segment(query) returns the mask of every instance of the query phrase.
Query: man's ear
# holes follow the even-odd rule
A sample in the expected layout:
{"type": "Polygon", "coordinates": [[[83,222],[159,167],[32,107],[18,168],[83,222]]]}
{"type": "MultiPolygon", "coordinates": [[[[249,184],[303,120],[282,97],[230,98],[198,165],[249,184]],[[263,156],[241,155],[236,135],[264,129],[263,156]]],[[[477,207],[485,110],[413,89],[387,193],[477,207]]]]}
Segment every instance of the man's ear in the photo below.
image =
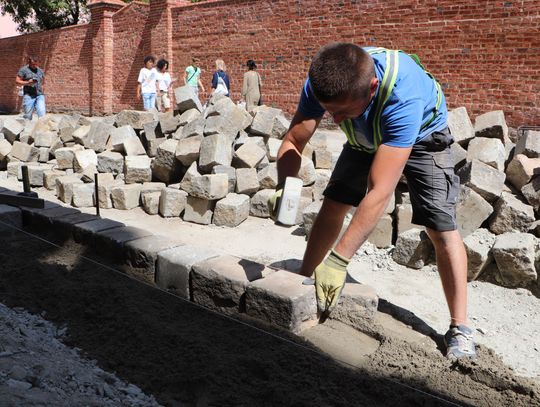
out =
{"type": "Polygon", "coordinates": [[[378,88],[379,83],[378,78],[374,77],[371,79],[370,88],[370,99],[374,97],[378,88]]]}

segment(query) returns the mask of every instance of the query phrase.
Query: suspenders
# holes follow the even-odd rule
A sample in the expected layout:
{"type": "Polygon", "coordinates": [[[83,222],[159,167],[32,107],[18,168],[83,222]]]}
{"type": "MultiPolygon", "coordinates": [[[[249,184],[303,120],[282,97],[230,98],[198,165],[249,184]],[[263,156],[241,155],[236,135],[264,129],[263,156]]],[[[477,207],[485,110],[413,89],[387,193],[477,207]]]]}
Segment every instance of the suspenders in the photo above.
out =
{"type": "MultiPolygon", "coordinates": [[[[392,93],[397,77],[399,66],[399,53],[404,51],[394,50],[390,50],[383,48],[374,48],[367,51],[370,55],[384,53],[386,58],[386,68],[381,82],[379,86],[379,90],[373,106],[375,113],[373,120],[373,147],[369,148],[358,143],[353,124],[351,119],[344,120],[340,125],[347,137],[348,142],[352,148],[370,153],[375,153],[382,141],[381,117],[385,105],[392,93]]],[[[439,83],[435,79],[432,74],[425,70],[424,66],[420,62],[418,56],[414,54],[410,54],[411,58],[423,69],[429,77],[433,79],[437,92],[437,101],[433,112],[430,118],[421,126],[421,130],[425,129],[437,116],[442,102],[442,90],[439,83]]]]}

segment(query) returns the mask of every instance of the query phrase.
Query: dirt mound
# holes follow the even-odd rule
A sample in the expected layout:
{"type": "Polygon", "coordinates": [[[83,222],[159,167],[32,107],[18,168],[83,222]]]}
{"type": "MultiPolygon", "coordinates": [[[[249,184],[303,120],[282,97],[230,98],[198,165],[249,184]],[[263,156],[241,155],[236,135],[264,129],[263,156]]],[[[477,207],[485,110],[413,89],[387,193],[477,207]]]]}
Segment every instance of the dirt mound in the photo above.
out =
{"type": "MultiPolygon", "coordinates": [[[[18,232],[12,234],[3,232],[0,236],[0,301],[12,307],[18,306],[35,313],[45,312],[45,318],[60,326],[67,326],[65,343],[81,349],[89,358],[97,360],[100,367],[139,387],[165,405],[259,406],[282,405],[308,406],[393,405],[407,406],[451,404],[485,406],[505,405],[526,406],[540,405],[539,389],[533,382],[517,377],[488,349],[479,347],[479,360],[453,363],[445,359],[437,349],[438,337],[430,338],[399,324],[386,312],[379,315],[374,325],[355,327],[381,344],[356,361],[354,368],[321,353],[321,349],[331,356],[338,346],[345,346],[345,357],[352,354],[357,342],[326,341],[331,345],[313,345],[309,340],[250,321],[254,327],[211,312],[129,279],[82,258],[89,255],[102,261],[84,248],[71,242],[60,242],[61,249],[18,232]]],[[[351,328],[328,320],[328,328],[339,332],[351,328]]]]}

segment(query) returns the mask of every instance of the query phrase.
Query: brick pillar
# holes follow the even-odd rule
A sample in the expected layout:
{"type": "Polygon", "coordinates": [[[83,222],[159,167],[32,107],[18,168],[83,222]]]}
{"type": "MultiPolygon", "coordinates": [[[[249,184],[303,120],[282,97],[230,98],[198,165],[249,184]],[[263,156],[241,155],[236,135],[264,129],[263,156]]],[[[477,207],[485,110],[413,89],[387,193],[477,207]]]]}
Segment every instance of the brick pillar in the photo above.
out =
{"type": "Polygon", "coordinates": [[[148,38],[145,47],[148,53],[155,56],[159,59],[164,58],[169,61],[169,72],[173,71],[172,25],[171,6],[182,4],[182,1],[166,0],[150,0],[149,23],[149,27],[148,38]]]}
{"type": "Polygon", "coordinates": [[[113,47],[114,41],[113,34],[113,25],[112,16],[120,9],[126,5],[120,0],[92,0],[88,2],[88,6],[91,16],[90,22],[92,33],[92,53],[91,64],[92,68],[90,82],[90,115],[107,114],[112,114],[113,98],[113,47]]]}

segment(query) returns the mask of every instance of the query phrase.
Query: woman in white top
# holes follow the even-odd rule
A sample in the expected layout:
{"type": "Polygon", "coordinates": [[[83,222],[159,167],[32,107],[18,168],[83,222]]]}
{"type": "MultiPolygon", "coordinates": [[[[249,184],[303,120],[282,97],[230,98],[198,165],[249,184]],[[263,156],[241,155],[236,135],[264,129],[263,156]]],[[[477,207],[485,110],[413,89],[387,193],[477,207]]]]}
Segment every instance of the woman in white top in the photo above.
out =
{"type": "Polygon", "coordinates": [[[137,100],[143,99],[143,105],[145,110],[150,110],[155,107],[157,83],[157,72],[155,68],[153,68],[155,61],[154,56],[147,56],[144,60],[144,66],[139,73],[137,91],[137,100]]]}
{"type": "Polygon", "coordinates": [[[157,111],[164,111],[168,112],[171,111],[171,103],[170,96],[172,92],[172,79],[169,73],[167,72],[169,65],[168,61],[164,59],[160,59],[156,65],[158,73],[157,78],[158,85],[158,89],[156,101],[157,111]],[[163,106],[164,110],[161,110],[163,106]]]}

